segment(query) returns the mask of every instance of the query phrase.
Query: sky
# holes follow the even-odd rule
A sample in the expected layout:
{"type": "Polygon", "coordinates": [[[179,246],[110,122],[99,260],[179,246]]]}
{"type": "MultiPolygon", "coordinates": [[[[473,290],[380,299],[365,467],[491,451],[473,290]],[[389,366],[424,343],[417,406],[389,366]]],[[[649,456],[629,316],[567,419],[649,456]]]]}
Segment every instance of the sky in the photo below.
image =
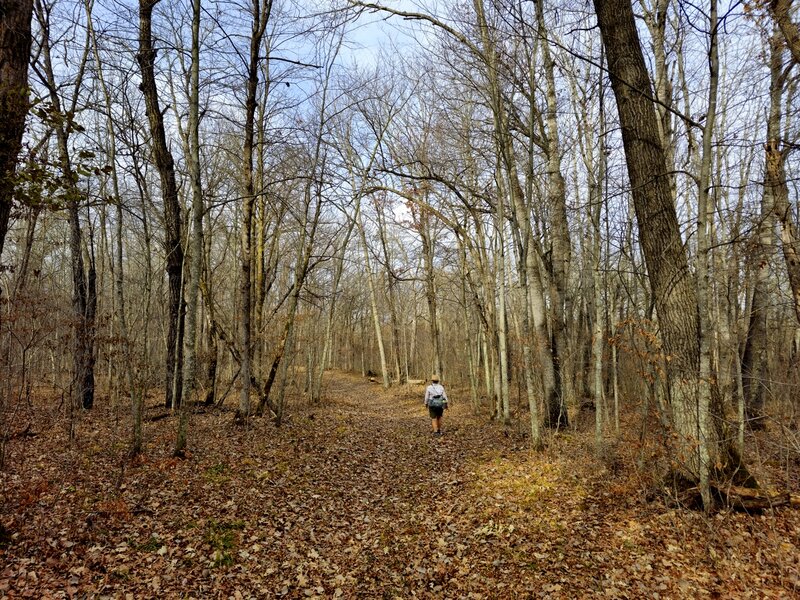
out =
{"type": "MultiPolygon", "coordinates": [[[[343,55],[345,62],[356,62],[365,66],[378,64],[382,56],[397,52],[414,45],[413,32],[411,27],[399,17],[389,15],[376,12],[366,12],[349,26],[347,37],[349,44],[343,55]]],[[[419,7],[409,0],[383,0],[381,4],[393,8],[410,11],[420,11],[419,7]]]]}

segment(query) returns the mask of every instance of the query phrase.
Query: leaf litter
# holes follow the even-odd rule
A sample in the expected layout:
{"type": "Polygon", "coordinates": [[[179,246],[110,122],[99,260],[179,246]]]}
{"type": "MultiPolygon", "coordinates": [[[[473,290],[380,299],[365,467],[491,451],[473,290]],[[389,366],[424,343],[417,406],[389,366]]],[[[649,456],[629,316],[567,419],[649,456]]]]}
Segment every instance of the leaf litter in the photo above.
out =
{"type": "MultiPolygon", "coordinates": [[[[358,377],[331,372],[325,402],[311,407],[297,401],[287,422],[280,429],[258,418],[245,430],[235,428],[228,411],[209,411],[191,416],[189,457],[180,460],[170,456],[175,425],[173,417],[147,423],[146,453],[133,462],[126,457],[127,424],[122,408],[98,408],[82,416],[76,442],[69,444],[65,428],[43,418],[40,435],[12,440],[7,450],[8,470],[0,475],[0,598],[465,598],[787,598],[800,596],[800,517],[790,508],[755,515],[727,512],[709,516],[644,500],[633,476],[609,473],[591,452],[590,439],[575,431],[554,435],[543,452],[530,452],[521,433],[473,416],[468,405],[457,402],[445,415],[445,436],[433,438],[418,388],[398,387],[387,391],[358,377]]],[[[33,424],[43,408],[34,404],[27,415],[33,424]]]]}

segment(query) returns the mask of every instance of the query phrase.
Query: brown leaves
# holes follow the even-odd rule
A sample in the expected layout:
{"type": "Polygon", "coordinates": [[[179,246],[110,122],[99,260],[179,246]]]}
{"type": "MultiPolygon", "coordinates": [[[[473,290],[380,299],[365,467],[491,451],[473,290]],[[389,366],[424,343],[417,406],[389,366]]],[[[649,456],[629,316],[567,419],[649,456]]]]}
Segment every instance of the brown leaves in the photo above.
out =
{"type": "Polygon", "coordinates": [[[520,437],[468,415],[469,407],[457,405],[445,415],[445,436],[433,439],[420,398],[397,389],[384,392],[356,379],[333,374],[328,405],[314,407],[315,419],[307,419],[299,406],[281,430],[257,419],[249,430],[231,429],[229,415],[211,412],[193,417],[190,459],[171,458],[173,423],[169,418],[148,425],[147,457],[121,468],[120,430],[111,411],[88,413],[82,426],[95,433],[86,448],[63,452],[64,439],[53,434],[15,440],[9,448],[12,471],[1,475],[3,536],[0,540],[0,597],[145,598],[149,597],[236,598],[463,598],[692,597],[704,594],[735,598],[757,590],[759,597],[787,597],[800,586],[800,518],[791,510],[755,517],[725,513],[712,518],[640,502],[633,481],[623,468],[614,479],[586,448],[579,433],[555,437],[545,453],[529,453],[520,437]],[[374,404],[354,403],[367,389],[374,404]]]}

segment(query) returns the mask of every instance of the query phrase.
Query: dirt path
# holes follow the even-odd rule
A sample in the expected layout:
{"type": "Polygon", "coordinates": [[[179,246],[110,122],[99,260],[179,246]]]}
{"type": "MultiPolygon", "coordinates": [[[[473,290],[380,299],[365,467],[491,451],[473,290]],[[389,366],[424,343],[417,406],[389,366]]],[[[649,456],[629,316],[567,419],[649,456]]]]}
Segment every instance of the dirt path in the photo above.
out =
{"type": "Polygon", "coordinates": [[[468,472],[470,462],[486,452],[466,435],[466,407],[454,408],[445,415],[445,436],[432,437],[426,410],[421,402],[421,389],[384,392],[377,384],[346,378],[337,380],[329,389],[329,396],[338,399],[335,406],[315,417],[316,424],[300,434],[299,448],[308,478],[300,477],[294,489],[307,499],[311,515],[300,524],[302,545],[306,555],[319,556],[318,560],[304,564],[311,571],[332,572],[342,594],[370,597],[406,597],[414,589],[416,594],[426,590],[439,595],[457,567],[453,560],[455,553],[463,550],[448,526],[462,509],[465,488],[472,477],[468,472]]]}
{"type": "Polygon", "coordinates": [[[569,432],[551,440],[547,452],[530,453],[519,435],[472,416],[457,394],[445,418],[445,436],[432,437],[420,387],[388,390],[353,376],[331,374],[322,406],[293,408],[283,428],[258,419],[247,432],[232,428],[230,412],[212,412],[192,417],[190,458],[180,461],[169,456],[175,425],[170,418],[147,424],[147,457],[134,465],[125,459],[127,429],[117,410],[94,410],[81,424],[78,444],[70,446],[58,421],[34,438],[21,440],[9,448],[11,471],[0,476],[0,517],[7,534],[0,541],[0,598],[46,598],[610,598],[791,597],[800,589],[800,522],[793,511],[760,518],[734,514],[706,517],[642,502],[638,481],[615,477],[593,458],[580,434],[569,432]]]}

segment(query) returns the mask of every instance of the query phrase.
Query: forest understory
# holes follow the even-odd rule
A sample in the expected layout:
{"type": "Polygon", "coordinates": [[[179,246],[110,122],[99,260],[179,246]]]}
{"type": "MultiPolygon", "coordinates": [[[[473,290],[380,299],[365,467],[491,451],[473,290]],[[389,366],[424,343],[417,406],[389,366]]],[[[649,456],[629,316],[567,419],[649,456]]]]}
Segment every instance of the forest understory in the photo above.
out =
{"type": "Polygon", "coordinates": [[[325,401],[312,407],[295,400],[284,424],[278,429],[267,419],[254,419],[246,429],[233,426],[233,411],[211,410],[192,415],[187,458],[172,457],[177,417],[166,417],[159,398],[149,398],[145,454],[132,462],[128,457],[130,424],[127,406],[111,409],[109,401],[81,415],[75,442],[69,443],[67,421],[51,398],[40,397],[18,408],[13,420],[16,436],[7,444],[7,469],[0,476],[0,597],[5,598],[651,598],[787,598],[800,596],[800,512],[788,507],[751,514],[727,510],[710,515],[670,505],[654,484],[646,461],[632,443],[617,443],[600,460],[595,456],[592,431],[569,430],[549,436],[546,450],[532,453],[520,428],[503,426],[476,416],[455,389],[441,438],[432,436],[420,386],[401,386],[386,390],[359,377],[331,372],[327,378],[325,401]]]}

